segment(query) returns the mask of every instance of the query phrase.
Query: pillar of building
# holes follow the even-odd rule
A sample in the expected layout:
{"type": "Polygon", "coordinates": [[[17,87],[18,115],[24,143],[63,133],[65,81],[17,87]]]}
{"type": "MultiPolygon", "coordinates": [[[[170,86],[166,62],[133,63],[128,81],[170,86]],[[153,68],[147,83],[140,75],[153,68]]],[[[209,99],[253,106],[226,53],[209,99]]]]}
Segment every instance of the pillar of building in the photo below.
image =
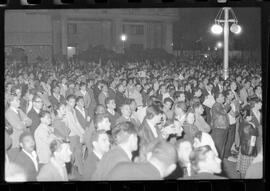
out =
{"type": "Polygon", "coordinates": [[[68,43],[67,43],[68,41],[67,36],[68,38],[67,31],[67,18],[64,16],[62,16],[61,19],[61,44],[62,54],[67,55],[67,47],[68,43]]]}
{"type": "Polygon", "coordinates": [[[60,18],[52,18],[52,38],[53,50],[53,54],[56,55],[62,53],[61,46],[61,31],[60,18]]]}
{"type": "Polygon", "coordinates": [[[113,48],[112,47],[112,36],[111,32],[112,30],[111,28],[112,26],[110,21],[102,21],[102,36],[103,42],[102,42],[105,47],[109,49],[113,48]]]}
{"type": "Polygon", "coordinates": [[[122,22],[120,18],[114,18],[113,21],[113,36],[112,34],[113,38],[113,49],[118,52],[121,52],[122,48],[122,42],[120,38],[120,37],[122,33],[122,22]]]}
{"type": "Polygon", "coordinates": [[[173,53],[173,23],[168,21],[167,20],[164,24],[164,49],[169,53],[173,53]]]}

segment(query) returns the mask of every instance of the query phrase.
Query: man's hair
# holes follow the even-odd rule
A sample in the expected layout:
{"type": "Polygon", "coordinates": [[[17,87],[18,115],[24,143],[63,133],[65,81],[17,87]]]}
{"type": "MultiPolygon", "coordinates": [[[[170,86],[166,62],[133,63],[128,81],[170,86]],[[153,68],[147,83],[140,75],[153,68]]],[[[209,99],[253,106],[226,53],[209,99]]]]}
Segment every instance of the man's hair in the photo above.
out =
{"type": "Polygon", "coordinates": [[[79,86],[81,89],[82,86],[86,86],[86,83],[84,82],[80,82],[79,86]]]}
{"type": "Polygon", "coordinates": [[[105,118],[108,118],[109,119],[108,115],[106,113],[102,114],[97,114],[94,118],[94,125],[96,130],[98,128],[98,124],[102,122],[105,118]]]}
{"type": "Polygon", "coordinates": [[[250,108],[252,108],[256,105],[255,104],[260,102],[261,100],[256,96],[252,97],[249,97],[247,101],[249,102],[250,106],[250,108]]]}
{"type": "Polygon", "coordinates": [[[122,122],[117,124],[112,130],[112,135],[115,142],[117,144],[125,143],[131,134],[133,134],[137,135],[137,131],[133,123],[126,121],[127,122],[122,122]]]}
{"type": "Polygon", "coordinates": [[[42,110],[39,114],[40,119],[44,118],[46,115],[50,115],[50,112],[45,110],[42,110]]]}
{"type": "Polygon", "coordinates": [[[116,100],[112,97],[107,97],[105,98],[105,102],[106,108],[107,106],[110,102],[112,100],[116,100]]]}
{"type": "Polygon", "coordinates": [[[205,160],[206,159],[206,155],[210,150],[211,152],[211,147],[209,145],[205,145],[205,146],[198,147],[193,150],[190,154],[190,157],[189,157],[192,167],[195,171],[195,172],[199,172],[197,171],[200,170],[198,165],[199,163],[200,162],[205,160]]]}
{"type": "Polygon", "coordinates": [[[169,165],[174,164],[177,162],[177,151],[175,147],[171,144],[165,141],[166,140],[156,139],[148,144],[146,149],[146,153],[152,152],[152,157],[157,159],[163,163],[169,166],[169,165]]]}
{"type": "Polygon", "coordinates": [[[35,101],[36,103],[37,99],[41,99],[42,101],[42,98],[38,95],[34,95],[33,100],[34,103],[35,101]]]}
{"type": "Polygon", "coordinates": [[[76,96],[72,94],[69,95],[65,98],[67,99],[65,100],[70,101],[70,99],[72,99],[76,100],[76,96]]]}
{"type": "Polygon", "coordinates": [[[201,106],[201,103],[199,102],[194,102],[192,105],[192,107],[194,111],[201,106]]]}
{"type": "Polygon", "coordinates": [[[164,99],[163,103],[166,104],[164,103],[169,102],[173,105],[174,102],[173,101],[171,98],[168,97],[164,99]]]}
{"type": "Polygon", "coordinates": [[[25,137],[30,136],[34,139],[33,135],[29,132],[27,131],[25,131],[20,135],[19,139],[19,143],[22,143],[24,138],[25,137]]]}
{"type": "Polygon", "coordinates": [[[59,150],[61,147],[61,145],[65,142],[63,140],[59,139],[54,139],[50,144],[50,150],[52,154],[53,155],[55,151],[59,150]]]}
{"type": "Polygon", "coordinates": [[[84,100],[83,96],[78,96],[76,99],[76,103],[80,101],[82,98],[84,100]]]}
{"type": "Polygon", "coordinates": [[[148,106],[148,107],[146,111],[146,119],[151,119],[155,116],[163,113],[162,108],[157,105],[151,104],[153,105],[148,106]]]}

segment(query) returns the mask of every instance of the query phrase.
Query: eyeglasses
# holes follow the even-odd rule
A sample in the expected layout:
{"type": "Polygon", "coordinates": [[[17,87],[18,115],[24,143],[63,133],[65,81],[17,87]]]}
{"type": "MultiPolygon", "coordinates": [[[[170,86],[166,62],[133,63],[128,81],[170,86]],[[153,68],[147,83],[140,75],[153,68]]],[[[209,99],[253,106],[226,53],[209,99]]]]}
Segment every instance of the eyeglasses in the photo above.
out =
{"type": "Polygon", "coordinates": [[[41,100],[37,100],[34,102],[39,103],[43,103],[43,101],[41,100]]]}

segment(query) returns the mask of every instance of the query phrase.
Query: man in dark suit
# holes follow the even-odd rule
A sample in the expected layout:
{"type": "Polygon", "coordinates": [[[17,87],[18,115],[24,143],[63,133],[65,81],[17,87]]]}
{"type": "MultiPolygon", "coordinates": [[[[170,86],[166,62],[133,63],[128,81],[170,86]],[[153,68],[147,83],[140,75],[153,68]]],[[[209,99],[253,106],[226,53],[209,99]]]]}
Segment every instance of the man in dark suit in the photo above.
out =
{"type": "Polygon", "coordinates": [[[100,130],[93,132],[93,133],[91,137],[91,144],[92,148],[91,149],[89,148],[87,153],[88,153],[84,162],[83,180],[91,180],[92,175],[95,170],[96,170],[97,164],[102,158],[105,153],[109,151],[110,147],[110,144],[108,135],[105,130],[100,130]]]}
{"type": "Polygon", "coordinates": [[[115,100],[116,106],[116,111],[119,112],[120,112],[120,106],[124,104],[122,103],[125,103],[126,99],[127,99],[125,95],[124,94],[124,90],[125,92],[123,84],[119,83],[121,84],[118,84],[116,94],[115,100]]]}
{"type": "Polygon", "coordinates": [[[94,94],[92,87],[94,82],[94,80],[92,79],[87,79],[86,81],[87,87],[87,89],[86,87],[88,93],[90,97],[90,103],[87,109],[88,109],[89,113],[89,114],[92,118],[94,115],[94,110],[97,104],[94,94]]]}
{"type": "Polygon", "coordinates": [[[90,115],[89,117],[88,112],[84,107],[84,98],[81,96],[80,96],[76,98],[76,105],[75,110],[76,116],[78,120],[78,121],[83,129],[86,129],[86,127],[89,127],[90,123],[90,115]]]}
{"type": "Polygon", "coordinates": [[[43,107],[43,103],[42,98],[37,95],[35,95],[33,99],[33,106],[31,110],[29,111],[28,116],[32,121],[32,122],[31,126],[28,127],[31,133],[34,135],[34,133],[36,129],[39,125],[41,121],[40,122],[40,118],[39,114],[41,110],[43,107]]]}
{"type": "Polygon", "coordinates": [[[109,97],[113,98],[114,100],[116,96],[116,80],[115,79],[111,81],[109,85],[108,91],[109,97]]]}
{"type": "Polygon", "coordinates": [[[138,163],[124,162],[120,163],[113,168],[110,172],[106,178],[106,180],[160,180],[171,174],[175,170],[176,166],[177,157],[177,153],[173,145],[164,141],[160,140],[155,140],[148,145],[146,156],[147,154],[147,162],[138,163]]]}
{"type": "Polygon", "coordinates": [[[55,84],[55,85],[56,86],[52,87],[52,91],[53,91],[51,96],[49,96],[49,100],[52,106],[54,111],[56,111],[57,107],[60,103],[65,103],[66,101],[64,97],[60,94],[60,88],[59,84],[55,84]]]}
{"type": "Polygon", "coordinates": [[[19,139],[21,149],[18,154],[14,161],[14,163],[18,164],[25,172],[27,178],[26,181],[36,181],[36,177],[38,173],[39,168],[38,164],[37,155],[34,149],[35,149],[35,142],[32,134],[28,132],[23,132],[25,133],[22,133],[19,139]]]}
{"type": "Polygon", "coordinates": [[[141,146],[149,144],[152,141],[157,138],[161,138],[161,133],[159,129],[157,127],[157,123],[158,125],[161,121],[163,112],[159,106],[157,105],[150,105],[147,109],[145,118],[142,124],[139,128],[140,144],[141,146]]]}
{"type": "Polygon", "coordinates": [[[92,180],[106,180],[106,178],[109,173],[118,163],[123,162],[130,162],[132,158],[132,151],[136,151],[138,147],[137,143],[138,141],[137,132],[134,126],[131,122],[124,122],[119,124],[112,130],[112,136],[114,137],[116,145],[108,152],[104,155],[99,163],[98,162],[97,168],[92,177],[92,180]]]}
{"type": "Polygon", "coordinates": [[[120,114],[114,110],[116,109],[115,99],[111,97],[107,97],[109,98],[106,98],[105,102],[107,111],[106,110],[107,116],[108,116],[111,123],[111,127],[114,127],[116,125],[116,121],[120,116],[120,114]]]}

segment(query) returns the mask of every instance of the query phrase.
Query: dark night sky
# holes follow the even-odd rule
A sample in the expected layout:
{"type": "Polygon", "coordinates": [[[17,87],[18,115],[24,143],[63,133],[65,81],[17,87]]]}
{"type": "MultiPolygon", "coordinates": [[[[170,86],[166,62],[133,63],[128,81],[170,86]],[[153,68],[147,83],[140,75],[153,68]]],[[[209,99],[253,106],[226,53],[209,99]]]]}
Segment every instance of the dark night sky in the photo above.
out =
{"type": "MultiPolygon", "coordinates": [[[[217,15],[220,8],[182,8],[179,10],[180,16],[180,21],[174,24],[174,47],[181,47],[181,43],[184,49],[193,49],[195,46],[195,41],[201,38],[204,39],[201,41],[204,47],[214,47],[217,41],[223,41],[223,34],[216,36],[211,33],[210,29],[217,15]]],[[[261,12],[259,8],[233,8],[238,21],[242,28],[242,34],[236,35],[230,32],[230,40],[234,41],[229,45],[231,45],[230,49],[250,49],[259,50],[261,42],[260,38],[261,34],[261,19],[260,12],[261,12]]],[[[232,16],[230,13],[230,19],[232,16]]]]}

